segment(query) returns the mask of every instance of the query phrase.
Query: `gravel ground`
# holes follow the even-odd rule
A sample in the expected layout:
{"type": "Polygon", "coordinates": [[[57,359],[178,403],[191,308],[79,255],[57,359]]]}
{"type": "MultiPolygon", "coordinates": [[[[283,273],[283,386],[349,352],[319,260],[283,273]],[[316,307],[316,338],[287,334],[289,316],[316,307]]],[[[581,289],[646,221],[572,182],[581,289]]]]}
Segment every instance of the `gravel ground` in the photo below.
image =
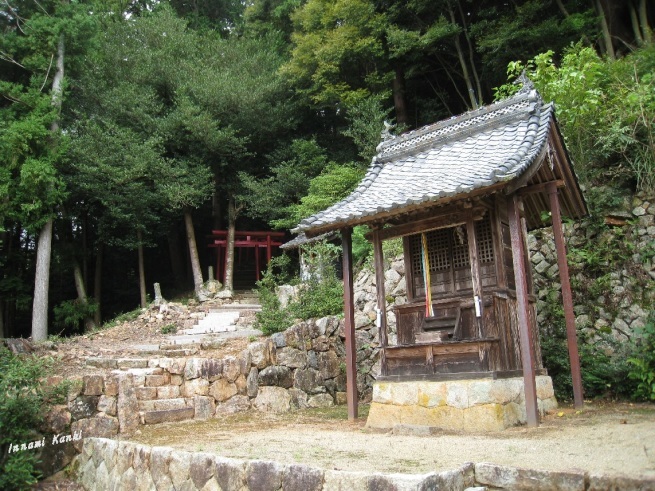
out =
{"type": "Polygon", "coordinates": [[[566,470],[575,469],[633,476],[655,477],[655,405],[593,403],[578,411],[563,406],[556,414],[548,415],[538,428],[517,427],[500,432],[471,434],[443,432],[427,436],[400,435],[389,433],[374,433],[365,428],[366,405],[362,408],[360,421],[350,423],[346,419],[346,409],[341,407],[324,410],[306,410],[280,415],[274,415],[252,412],[217,420],[148,426],[131,439],[140,443],[172,447],[192,451],[203,451],[241,459],[263,459],[286,463],[302,463],[326,469],[375,471],[387,473],[420,473],[454,468],[464,462],[489,462],[525,468],[548,470],[566,470]]]}

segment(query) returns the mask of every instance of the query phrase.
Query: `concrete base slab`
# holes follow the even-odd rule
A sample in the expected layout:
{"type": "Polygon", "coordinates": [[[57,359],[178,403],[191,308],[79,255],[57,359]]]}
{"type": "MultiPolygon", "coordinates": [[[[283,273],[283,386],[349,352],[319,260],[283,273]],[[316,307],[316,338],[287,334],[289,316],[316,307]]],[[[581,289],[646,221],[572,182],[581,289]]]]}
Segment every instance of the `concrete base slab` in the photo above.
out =
{"type": "MultiPolygon", "coordinates": [[[[366,426],[373,429],[391,430],[405,432],[409,430],[421,432],[434,430],[481,431],[497,431],[526,422],[525,399],[522,378],[445,381],[374,382],[372,401],[366,426]]],[[[539,410],[541,414],[557,408],[551,378],[547,376],[537,376],[537,393],[539,410]]]]}

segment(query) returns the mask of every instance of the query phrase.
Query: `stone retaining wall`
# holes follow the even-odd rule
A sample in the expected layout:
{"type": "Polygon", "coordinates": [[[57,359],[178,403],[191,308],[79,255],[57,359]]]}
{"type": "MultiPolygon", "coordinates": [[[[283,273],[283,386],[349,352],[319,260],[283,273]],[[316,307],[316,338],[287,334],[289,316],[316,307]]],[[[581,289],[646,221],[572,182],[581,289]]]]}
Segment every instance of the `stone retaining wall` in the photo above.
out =
{"type": "MultiPolygon", "coordinates": [[[[284,412],[296,408],[322,407],[345,403],[346,378],[343,357],[345,349],[343,321],[336,317],[327,317],[304,322],[261,341],[254,342],[236,356],[227,356],[221,359],[194,357],[187,358],[93,359],[88,361],[95,366],[113,370],[107,375],[84,375],[70,392],[68,405],[56,406],[47,418],[54,433],[79,432],[85,437],[112,437],[120,433],[132,433],[139,425],[193,419],[205,419],[251,409],[276,412],[284,412]]],[[[78,452],[82,444],[80,440],[76,443],[78,452]]]]}
{"type": "MultiPolygon", "coordinates": [[[[646,324],[649,313],[655,300],[655,197],[640,195],[626,200],[622,209],[610,213],[604,218],[608,229],[599,231],[596,227],[589,227],[586,221],[564,225],[575,304],[576,326],[592,335],[596,333],[610,333],[617,341],[625,341],[646,324]],[[603,261],[603,258],[586,257],[589,251],[597,252],[602,249],[611,250],[616,257],[616,262],[593,264],[585,271],[583,267],[585,262],[603,261]],[[583,251],[579,259],[581,263],[580,267],[576,266],[577,249],[583,251]]],[[[538,295],[537,307],[539,328],[548,328],[551,321],[549,306],[561,304],[559,277],[556,252],[551,227],[529,233],[528,242],[535,290],[538,295]]]]}
{"type": "Polygon", "coordinates": [[[78,482],[88,491],[104,491],[108,489],[142,490],[159,489],[182,489],[190,491],[222,490],[227,491],[368,491],[414,491],[436,489],[446,491],[463,491],[471,488],[484,489],[544,491],[548,490],[575,491],[607,491],[619,489],[623,491],[646,491],[655,489],[655,480],[616,476],[608,476],[580,471],[547,471],[522,469],[486,463],[466,463],[457,469],[423,474],[384,474],[372,472],[353,472],[321,469],[300,464],[287,464],[258,460],[246,461],[227,458],[207,453],[192,453],[165,447],[152,447],[128,442],[97,438],[89,438],[84,441],[82,453],[76,458],[75,465],[78,482]]]}

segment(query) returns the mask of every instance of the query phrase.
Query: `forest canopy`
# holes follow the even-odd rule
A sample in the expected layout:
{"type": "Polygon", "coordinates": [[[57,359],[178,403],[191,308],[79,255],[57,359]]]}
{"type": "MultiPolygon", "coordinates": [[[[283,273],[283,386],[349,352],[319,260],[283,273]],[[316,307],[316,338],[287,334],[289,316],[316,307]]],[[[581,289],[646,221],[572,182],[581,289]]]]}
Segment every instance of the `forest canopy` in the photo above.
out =
{"type": "Polygon", "coordinates": [[[0,7],[0,335],[45,338],[48,334],[76,332],[147,301],[147,286],[159,281],[167,292],[199,291],[212,260],[204,237],[213,229],[290,229],[302,218],[345,196],[358,183],[374,153],[385,120],[395,124],[398,133],[485,105],[515,89],[510,82],[525,69],[546,101],[554,100],[567,146],[594,208],[612,203],[606,198],[621,189],[654,191],[655,185],[655,50],[653,44],[654,6],[645,0],[519,0],[514,2],[451,0],[294,0],[122,1],[8,0],[0,7]]]}

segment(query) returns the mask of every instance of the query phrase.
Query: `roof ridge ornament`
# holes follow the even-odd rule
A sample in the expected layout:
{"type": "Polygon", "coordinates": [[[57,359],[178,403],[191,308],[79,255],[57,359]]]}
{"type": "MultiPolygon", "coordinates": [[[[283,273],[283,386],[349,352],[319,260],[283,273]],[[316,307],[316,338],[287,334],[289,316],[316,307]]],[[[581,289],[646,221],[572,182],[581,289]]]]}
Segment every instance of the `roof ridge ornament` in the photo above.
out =
{"type": "Polygon", "coordinates": [[[390,132],[397,126],[394,124],[392,124],[386,120],[383,121],[384,127],[380,134],[381,141],[376,148],[376,152],[379,152],[384,143],[395,138],[395,136],[390,132]]]}
{"type": "Polygon", "coordinates": [[[513,83],[513,84],[517,85],[521,84],[521,86],[517,92],[517,94],[528,94],[532,92],[532,91],[536,91],[534,84],[531,79],[527,76],[525,68],[521,73],[513,83]]]}

